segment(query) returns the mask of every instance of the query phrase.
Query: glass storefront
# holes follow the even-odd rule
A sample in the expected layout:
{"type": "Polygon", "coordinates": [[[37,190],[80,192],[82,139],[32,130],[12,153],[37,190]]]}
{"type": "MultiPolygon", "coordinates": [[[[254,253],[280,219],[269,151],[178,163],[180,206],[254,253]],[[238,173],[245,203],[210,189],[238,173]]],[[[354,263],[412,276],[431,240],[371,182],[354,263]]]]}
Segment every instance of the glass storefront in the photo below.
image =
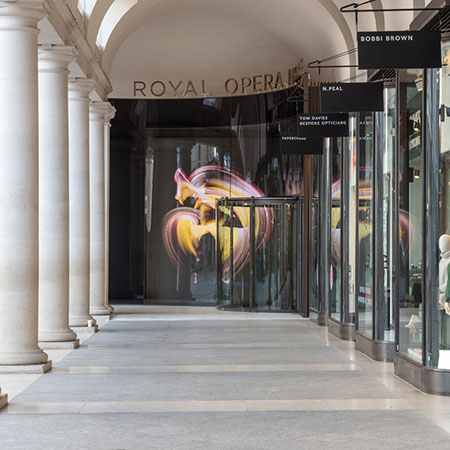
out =
{"type": "Polygon", "coordinates": [[[372,113],[361,113],[359,116],[359,133],[358,140],[359,144],[358,153],[358,173],[359,177],[358,184],[358,205],[357,218],[358,222],[357,255],[357,306],[358,318],[357,325],[358,331],[370,337],[373,335],[373,314],[374,310],[373,283],[373,166],[373,162],[374,150],[373,146],[374,138],[373,134],[374,118],[372,113]]]}
{"type": "Polygon", "coordinates": [[[431,366],[443,369],[450,370],[450,278],[448,274],[450,258],[450,107],[450,42],[442,42],[442,51],[443,68],[438,72],[439,90],[439,105],[441,105],[441,111],[439,135],[439,239],[438,243],[440,256],[438,269],[439,287],[438,298],[434,300],[438,310],[435,314],[436,320],[431,325],[435,340],[439,341],[438,348],[434,349],[429,347],[432,353],[428,355],[428,362],[431,366]]]}
{"type": "Polygon", "coordinates": [[[399,168],[399,237],[398,276],[399,308],[399,352],[413,360],[421,363],[423,356],[422,348],[423,340],[423,260],[424,212],[423,183],[424,178],[423,113],[423,92],[424,70],[401,70],[399,75],[400,103],[399,117],[400,123],[398,156],[399,168]]]}
{"type": "Polygon", "coordinates": [[[331,184],[331,244],[330,277],[330,298],[329,313],[331,318],[337,321],[341,322],[342,303],[341,305],[342,291],[342,248],[341,244],[342,226],[342,206],[341,195],[342,165],[343,138],[333,138],[331,142],[332,161],[331,184]]]}
{"type": "Polygon", "coordinates": [[[345,196],[346,208],[348,212],[348,220],[344,229],[348,229],[347,239],[345,239],[347,246],[347,282],[344,282],[343,308],[342,321],[348,323],[353,323],[356,310],[357,286],[357,244],[359,232],[357,226],[359,222],[358,199],[358,159],[357,120],[357,115],[355,114],[350,117],[350,136],[348,140],[348,158],[346,162],[348,167],[348,187],[345,196]]]}
{"type": "Polygon", "coordinates": [[[376,276],[378,284],[377,301],[375,305],[375,339],[384,342],[394,343],[395,339],[394,300],[394,271],[395,265],[394,258],[395,238],[394,233],[396,226],[395,212],[397,199],[396,192],[394,167],[396,146],[396,121],[397,99],[395,85],[387,85],[384,90],[384,112],[376,115],[379,137],[376,141],[375,158],[374,156],[376,174],[375,183],[375,195],[378,214],[374,228],[377,238],[375,248],[377,253],[375,258],[376,270],[376,276]]]}
{"type": "Polygon", "coordinates": [[[396,88],[395,81],[386,82],[378,81],[384,83],[384,111],[372,113],[359,113],[359,124],[358,173],[359,177],[358,204],[358,238],[357,257],[359,264],[357,269],[358,289],[358,305],[356,343],[356,348],[378,361],[393,361],[395,348],[395,314],[394,291],[396,243],[395,229],[397,205],[395,168],[396,164],[396,98],[396,88]]]}
{"type": "MultiPolygon", "coordinates": [[[[303,107],[302,101],[291,101],[291,90],[239,97],[177,100],[111,100],[117,110],[111,144],[111,179],[113,203],[111,209],[110,295],[112,299],[132,302],[217,305],[217,265],[218,219],[216,215],[216,202],[222,198],[301,198],[304,191],[304,156],[297,153],[284,153],[279,133],[290,131],[303,107]]],[[[260,310],[299,308],[300,298],[296,286],[301,270],[287,257],[294,254],[299,237],[292,228],[294,216],[289,206],[271,205],[270,234],[255,249],[254,262],[256,307],[260,310]]],[[[249,307],[250,291],[249,239],[245,233],[249,230],[249,215],[238,209],[227,220],[234,231],[230,237],[235,259],[231,258],[232,282],[223,286],[224,296],[245,307],[249,307]]],[[[320,222],[318,197],[320,176],[318,172],[320,156],[309,156],[310,168],[308,175],[312,207],[310,213],[311,229],[307,230],[310,242],[309,263],[302,261],[309,274],[310,299],[317,304],[319,264],[316,249],[319,245],[318,227],[320,222]]],[[[256,213],[256,227],[260,226],[260,215],[256,213]]]]}

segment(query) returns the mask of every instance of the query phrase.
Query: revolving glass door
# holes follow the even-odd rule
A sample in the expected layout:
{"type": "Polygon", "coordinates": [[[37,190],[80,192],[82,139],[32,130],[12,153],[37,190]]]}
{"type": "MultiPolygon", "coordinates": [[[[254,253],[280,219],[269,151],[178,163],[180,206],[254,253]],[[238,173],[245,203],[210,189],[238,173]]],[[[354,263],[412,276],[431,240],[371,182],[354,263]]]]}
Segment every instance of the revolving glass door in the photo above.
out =
{"type": "Polygon", "coordinates": [[[299,258],[301,254],[301,200],[296,198],[235,198],[228,198],[217,201],[217,306],[222,309],[233,309],[255,311],[292,311],[300,308],[300,263],[299,258]]]}

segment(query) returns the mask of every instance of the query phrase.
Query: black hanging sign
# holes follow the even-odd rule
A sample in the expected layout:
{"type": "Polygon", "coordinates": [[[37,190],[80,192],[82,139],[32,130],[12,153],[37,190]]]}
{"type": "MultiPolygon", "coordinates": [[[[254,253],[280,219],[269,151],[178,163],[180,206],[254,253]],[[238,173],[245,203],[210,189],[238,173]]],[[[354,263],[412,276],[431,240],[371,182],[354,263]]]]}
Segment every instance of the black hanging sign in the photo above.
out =
{"type": "Polygon", "coordinates": [[[330,114],[310,114],[308,115],[304,114],[298,116],[298,121],[297,134],[299,137],[310,138],[339,137],[349,137],[349,117],[348,113],[332,113],[330,114]]]}
{"type": "Polygon", "coordinates": [[[441,31],[396,31],[392,32],[357,32],[358,46],[359,69],[363,70],[376,69],[413,69],[440,68],[442,64],[441,59],[441,31]]]}
{"type": "Polygon", "coordinates": [[[384,111],[383,98],[383,83],[322,83],[320,86],[320,104],[321,112],[363,112],[384,111]]]}
{"type": "Polygon", "coordinates": [[[281,141],[280,150],[282,154],[323,154],[323,138],[309,138],[311,139],[295,136],[282,136],[281,141]]]}

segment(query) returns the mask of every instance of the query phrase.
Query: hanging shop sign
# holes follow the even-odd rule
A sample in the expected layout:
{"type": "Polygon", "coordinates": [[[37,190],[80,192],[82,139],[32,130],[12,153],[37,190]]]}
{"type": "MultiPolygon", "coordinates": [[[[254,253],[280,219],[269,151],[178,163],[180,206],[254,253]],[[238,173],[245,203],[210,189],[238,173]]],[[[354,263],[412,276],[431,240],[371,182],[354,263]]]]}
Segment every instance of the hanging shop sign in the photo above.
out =
{"type": "Polygon", "coordinates": [[[299,115],[297,131],[299,137],[308,138],[341,137],[349,137],[349,117],[348,113],[332,113],[330,114],[321,114],[299,115]]]}
{"type": "Polygon", "coordinates": [[[437,68],[441,67],[441,31],[403,31],[399,32],[357,32],[358,44],[359,69],[363,70],[376,69],[405,69],[409,68],[414,69],[437,68]]]}
{"type": "Polygon", "coordinates": [[[383,83],[322,83],[320,86],[320,104],[321,112],[329,113],[330,112],[363,112],[384,111],[383,92],[383,83]]]}
{"type": "Polygon", "coordinates": [[[282,154],[323,154],[323,138],[307,138],[296,136],[281,136],[280,150],[282,154]]]}

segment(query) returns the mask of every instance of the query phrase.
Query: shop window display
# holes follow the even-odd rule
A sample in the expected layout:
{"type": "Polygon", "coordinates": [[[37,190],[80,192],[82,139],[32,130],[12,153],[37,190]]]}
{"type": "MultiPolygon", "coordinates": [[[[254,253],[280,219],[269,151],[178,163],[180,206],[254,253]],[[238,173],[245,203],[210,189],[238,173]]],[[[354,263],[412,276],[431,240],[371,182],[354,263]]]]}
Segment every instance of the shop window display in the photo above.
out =
{"type": "Polygon", "coordinates": [[[399,176],[399,251],[398,281],[399,297],[399,349],[401,353],[413,361],[422,362],[423,330],[422,324],[423,318],[423,281],[422,277],[424,222],[423,183],[424,176],[422,123],[423,125],[423,88],[424,70],[400,70],[400,146],[398,150],[399,160],[398,172],[399,176]]]}
{"type": "Polygon", "coordinates": [[[439,87],[439,103],[441,107],[439,146],[439,240],[439,287],[438,298],[434,300],[435,306],[439,309],[438,318],[432,331],[439,339],[439,358],[432,354],[428,360],[431,365],[437,365],[442,369],[450,369],[450,278],[449,274],[450,266],[450,155],[450,75],[450,43],[445,41],[442,45],[443,66],[438,75],[439,87]]]}
{"type": "Polygon", "coordinates": [[[371,338],[373,334],[373,235],[372,231],[373,225],[373,137],[373,131],[374,119],[373,114],[369,113],[359,115],[359,182],[358,235],[358,286],[357,290],[358,312],[358,330],[371,338]]]}
{"type": "Polygon", "coordinates": [[[381,198],[382,204],[382,261],[383,293],[383,299],[378,304],[376,331],[376,339],[388,342],[394,342],[395,338],[394,327],[394,245],[395,201],[394,154],[396,146],[396,101],[397,99],[395,87],[389,87],[384,90],[384,98],[385,110],[382,118],[384,135],[383,144],[384,146],[381,161],[382,165],[382,178],[380,188],[378,194],[381,198]]]}
{"type": "Polygon", "coordinates": [[[350,136],[348,140],[348,144],[349,158],[348,162],[349,166],[349,186],[347,204],[349,213],[348,234],[348,288],[344,287],[344,293],[347,288],[348,302],[344,303],[343,322],[353,322],[356,309],[356,295],[357,259],[356,249],[358,232],[357,229],[357,218],[359,214],[358,207],[358,183],[357,166],[358,168],[357,144],[356,115],[350,116],[350,136]]]}
{"type": "Polygon", "coordinates": [[[332,201],[331,208],[331,255],[330,278],[330,316],[337,321],[341,321],[341,277],[342,273],[341,248],[342,211],[341,200],[341,167],[342,145],[343,138],[337,138],[332,140],[332,176],[331,197],[332,201]]]}

